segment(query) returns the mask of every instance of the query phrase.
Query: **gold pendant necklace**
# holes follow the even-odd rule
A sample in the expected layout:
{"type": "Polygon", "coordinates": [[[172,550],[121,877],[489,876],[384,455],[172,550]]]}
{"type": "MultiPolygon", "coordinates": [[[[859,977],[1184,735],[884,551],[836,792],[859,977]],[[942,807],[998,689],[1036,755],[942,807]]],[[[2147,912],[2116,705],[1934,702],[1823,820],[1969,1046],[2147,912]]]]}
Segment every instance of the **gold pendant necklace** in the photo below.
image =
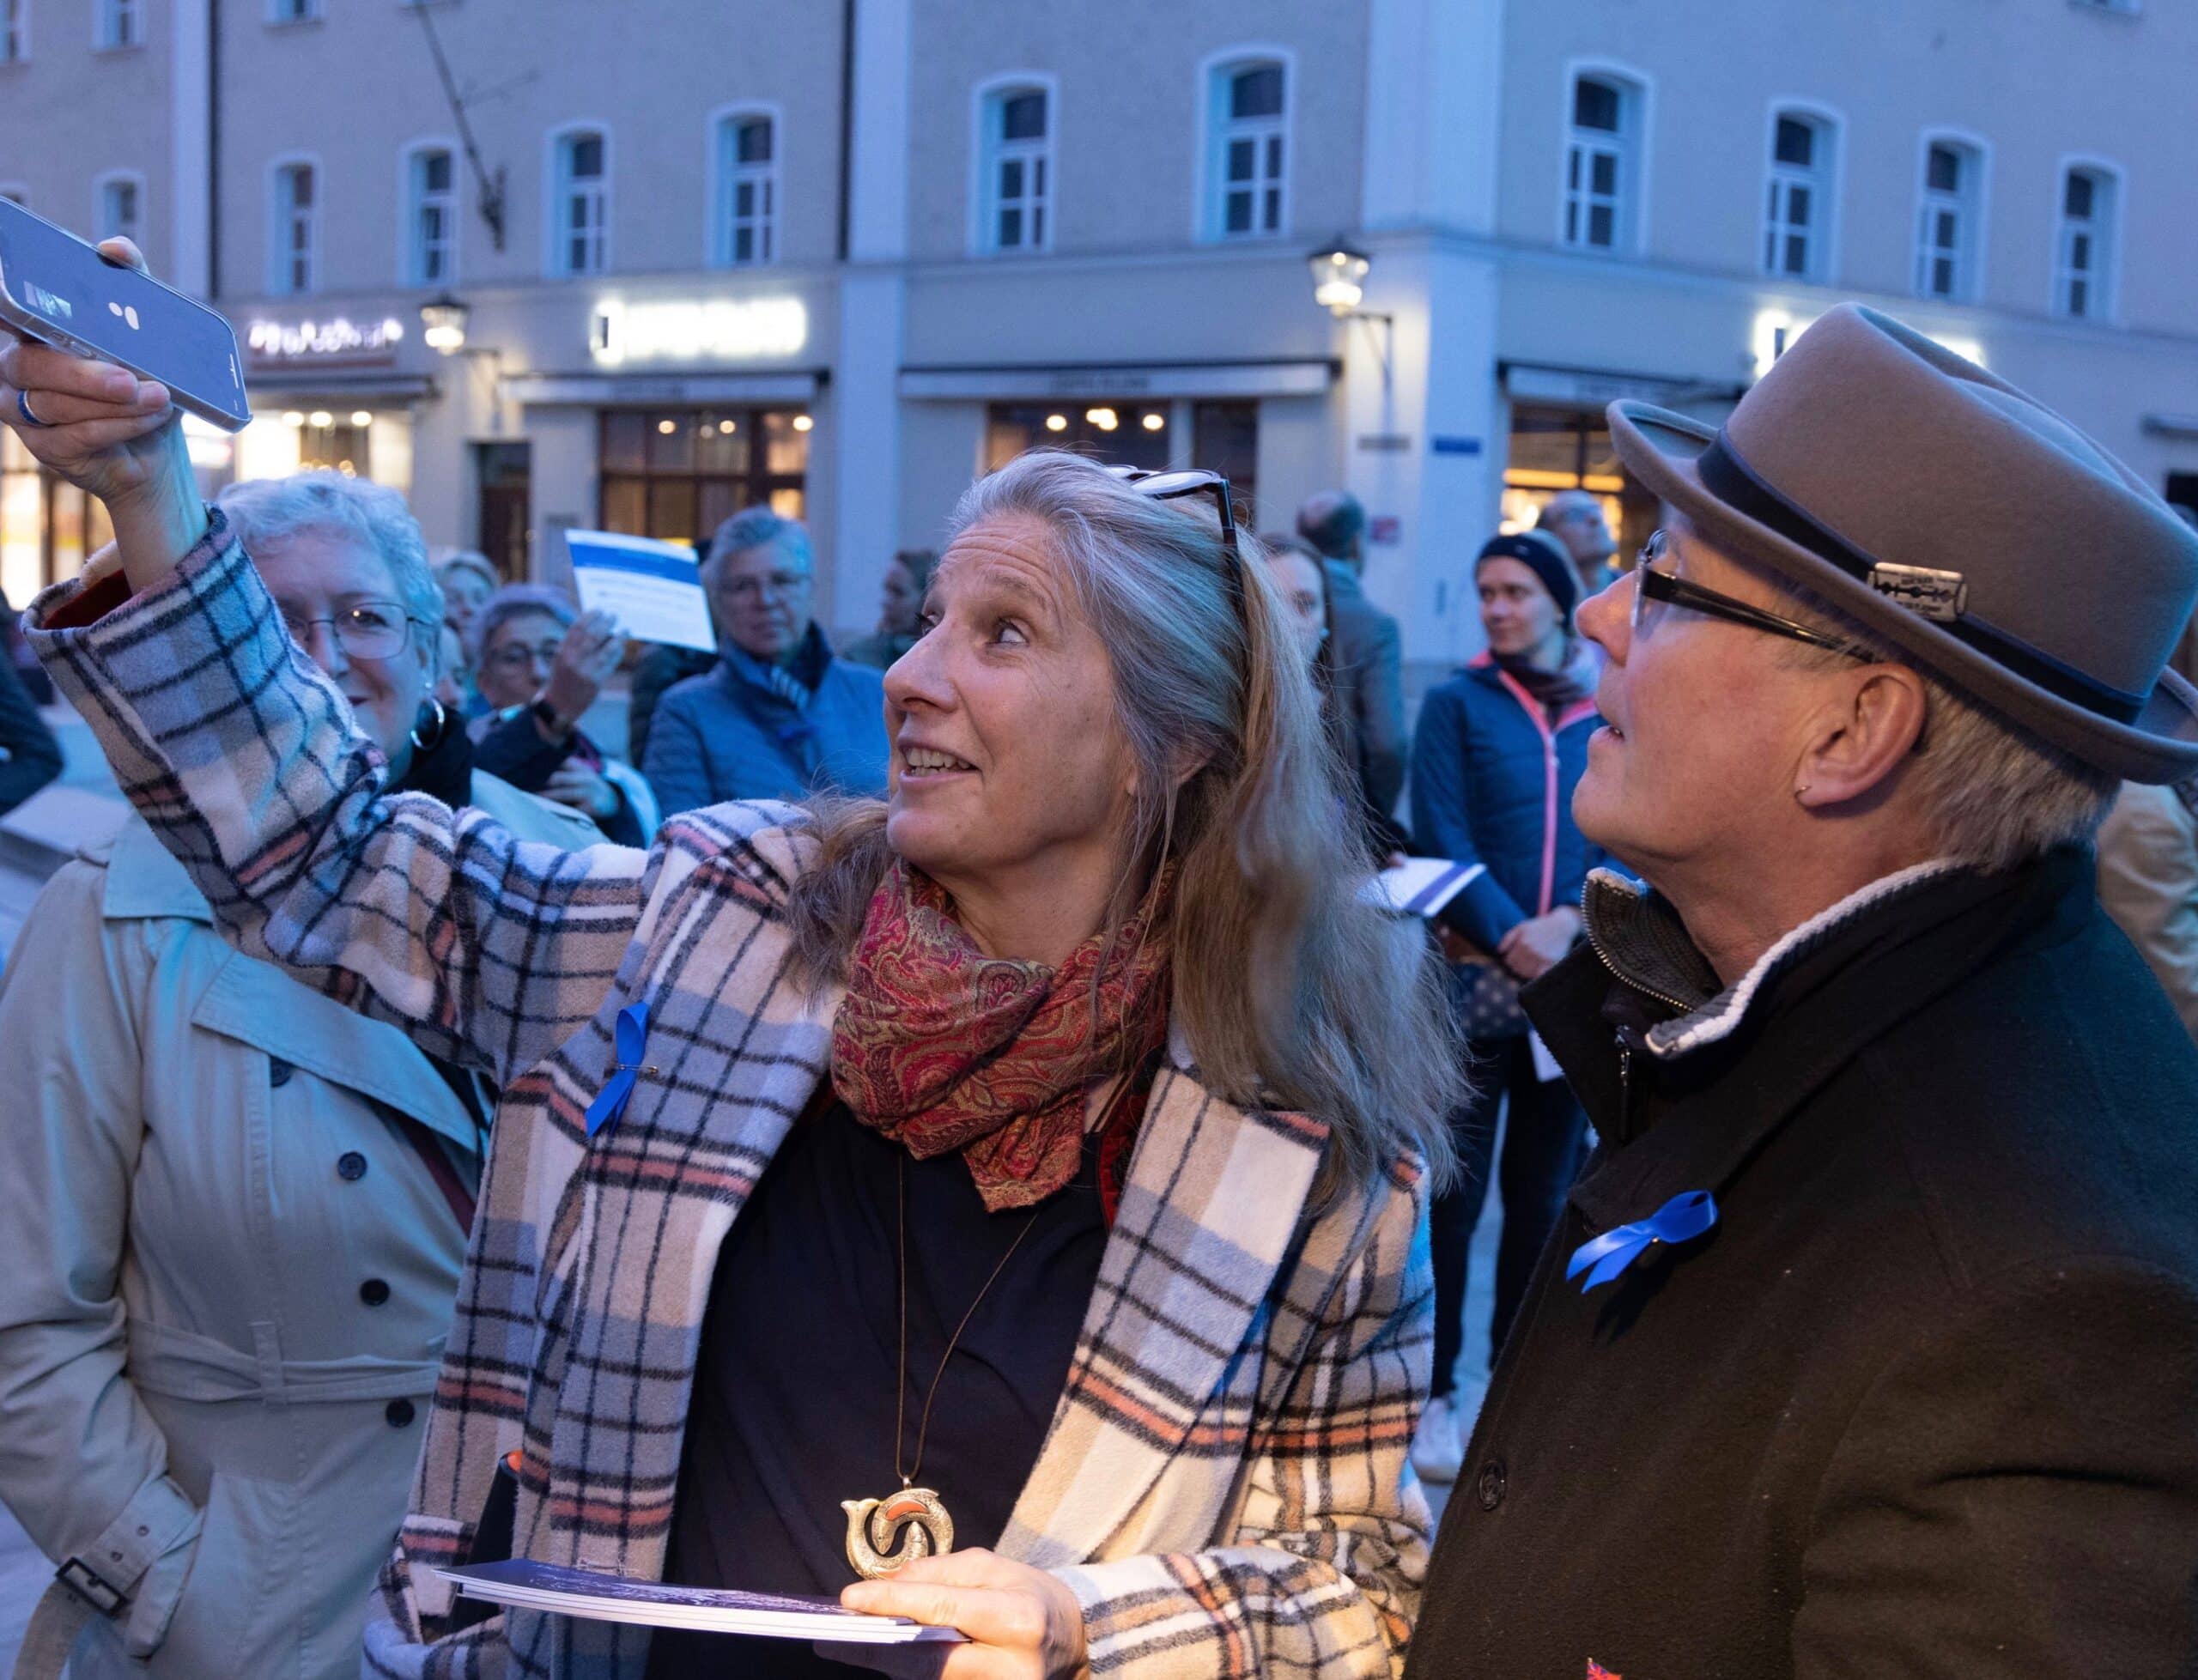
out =
{"type": "Polygon", "coordinates": [[[908,1369],[908,1274],[906,1234],[906,1156],[896,1159],[900,1326],[899,1375],[896,1405],[895,1471],[901,1479],[901,1490],[887,1498],[841,1501],[847,1518],[846,1551],[851,1565],[864,1580],[891,1576],[914,1559],[951,1551],[955,1535],[951,1517],[936,1490],[913,1485],[922,1464],[932,1410],[940,1380],[969,1320],[1038,1218],[1035,1209],[956,1327],[926,1395],[914,1463],[905,1471],[902,1468],[908,1369]]]}

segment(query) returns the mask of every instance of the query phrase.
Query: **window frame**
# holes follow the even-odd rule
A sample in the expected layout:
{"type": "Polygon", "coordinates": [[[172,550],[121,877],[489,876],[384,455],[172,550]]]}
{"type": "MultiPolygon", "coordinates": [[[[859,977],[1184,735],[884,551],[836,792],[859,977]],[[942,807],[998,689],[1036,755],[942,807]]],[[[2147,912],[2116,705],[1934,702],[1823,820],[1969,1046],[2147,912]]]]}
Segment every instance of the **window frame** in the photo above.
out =
{"type": "Polygon", "coordinates": [[[1648,248],[1655,92],[1655,77],[1631,64],[1605,58],[1576,58],[1566,62],[1560,86],[1558,161],[1554,229],[1556,246],[1568,252],[1607,260],[1639,257],[1648,248]],[[1574,199],[1570,174],[1574,148],[1586,130],[1578,130],[1574,121],[1578,85],[1584,78],[1617,84],[1621,98],[1619,179],[1614,243],[1606,247],[1567,237],[1567,215],[1574,199]],[[1629,159],[1632,166],[1631,190],[1628,192],[1624,171],[1629,159]]]}
{"type": "Polygon", "coordinates": [[[96,240],[118,236],[131,238],[142,250],[145,243],[144,230],[147,201],[146,179],[143,173],[130,170],[115,170],[100,173],[94,180],[92,226],[96,240]],[[112,188],[125,185],[131,187],[136,195],[135,211],[130,229],[108,229],[106,215],[107,196],[112,188]]]}
{"type": "Polygon", "coordinates": [[[1833,107],[1804,99],[1785,98],[1772,100],[1767,108],[1764,147],[1765,169],[1765,212],[1758,230],[1762,236],[1770,234],[1770,197],[1783,179],[1789,188],[1799,172],[1776,161],[1777,127],[1782,118],[1794,118],[1810,124],[1815,130],[1820,155],[1809,170],[1809,184],[1820,208],[1807,233],[1811,256],[1804,273],[1796,275],[1762,264],[1758,252],[1758,269],[1764,277],[1780,282],[1823,286],[1837,285],[1839,275],[1846,124],[1843,114],[1833,107]]]}
{"type": "Polygon", "coordinates": [[[2050,249],[2049,307],[2056,319],[2090,325],[2117,325],[2120,322],[2120,286],[2122,229],[2125,222],[2127,172],[2111,160],[2089,154],[2069,154],[2058,159],[2053,179],[2055,196],[2052,241],[2050,249]],[[2085,314],[2070,313],[2063,282],[2072,275],[2063,261],[2070,226],[2066,209],[2067,185],[2070,176],[2080,173],[2094,179],[2094,214],[2091,219],[2095,264],[2086,277],[2093,301],[2085,314]],[[2106,188],[2109,210],[2102,221],[2095,209],[2098,187],[2106,188]]]}
{"type": "Polygon", "coordinates": [[[94,21],[94,51],[99,53],[137,51],[146,46],[147,21],[144,0],[97,0],[94,21]],[[113,27],[118,21],[126,17],[130,21],[129,39],[120,39],[113,27]]]}
{"type": "Polygon", "coordinates": [[[321,271],[319,230],[325,190],[325,173],[318,154],[295,152],[279,155],[266,165],[267,203],[267,251],[264,278],[269,296],[288,297],[317,295],[320,289],[321,271]],[[292,256],[288,238],[294,207],[285,209],[283,181],[288,172],[301,168],[311,172],[313,196],[307,219],[309,236],[307,255],[309,283],[300,288],[287,283],[292,256]]]}
{"type": "Polygon", "coordinates": [[[1287,241],[1293,237],[1298,55],[1293,48],[1274,43],[1239,43],[1206,55],[1197,67],[1196,127],[1193,155],[1198,160],[1197,190],[1193,206],[1193,238],[1198,244],[1234,246],[1287,241]],[[1246,119],[1274,125],[1283,141],[1277,227],[1231,234],[1225,232],[1227,187],[1225,161],[1230,123],[1218,96],[1229,78],[1242,72],[1271,65],[1281,69],[1283,78],[1282,111],[1277,118],[1246,119]]]}
{"type": "Polygon", "coordinates": [[[613,262],[612,216],[614,210],[614,144],[610,124],[592,119],[568,122],[551,130],[545,139],[544,276],[552,280],[586,279],[610,274],[613,262]],[[563,165],[568,143],[590,136],[599,138],[603,154],[598,223],[599,266],[579,270],[567,266],[571,235],[565,216],[569,202],[563,165]]]}
{"type": "Polygon", "coordinates": [[[8,49],[0,52],[0,68],[29,63],[32,56],[32,26],[33,0],[0,0],[0,44],[8,49]]]}
{"type": "Polygon", "coordinates": [[[1989,141],[1970,130],[1943,126],[1924,129],[1919,137],[1916,167],[1916,191],[1912,225],[1910,294],[1922,301],[1951,305],[1973,305],[1983,300],[1991,173],[1991,149],[1989,141]],[[1961,195],[1960,209],[1967,213],[1956,258],[1956,284],[1952,293],[1942,294],[1926,288],[1926,218],[1939,202],[1929,183],[1930,154],[1934,146],[1948,144],[1965,152],[1976,168],[1973,186],[1961,195]]]}
{"type": "Polygon", "coordinates": [[[714,270],[776,267],[784,261],[784,153],[786,129],[782,106],[775,102],[742,100],[722,105],[709,113],[705,129],[706,167],[705,266],[714,270]],[[738,178],[748,174],[768,183],[771,207],[767,214],[769,256],[742,261],[734,257],[734,241],[738,226],[732,197],[738,178]],[[770,124],[773,156],[767,167],[739,166],[733,157],[732,140],[742,125],[759,120],[770,124]]]}
{"type": "Polygon", "coordinates": [[[460,282],[460,232],[463,223],[462,151],[456,136],[433,135],[416,137],[399,149],[398,155],[398,206],[396,272],[398,287],[411,290],[442,290],[460,282]],[[416,242],[417,213],[424,201],[415,194],[416,167],[422,158],[439,151],[449,156],[451,168],[444,275],[435,279],[423,278],[416,259],[420,248],[416,242]]]}
{"type": "Polygon", "coordinates": [[[968,234],[968,249],[973,257],[1013,258],[1048,255],[1054,250],[1057,225],[1060,96],[1058,78],[1050,72],[1023,70],[998,74],[978,83],[972,88],[968,234]],[[1011,143],[1026,161],[1042,161],[1047,185],[1035,196],[1026,191],[1022,202],[1027,209],[1034,202],[1044,211],[1042,239],[1004,248],[997,240],[999,165],[1007,160],[1004,148],[1011,143]],[[1013,97],[1033,93],[1044,96],[1047,124],[1043,139],[1039,143],[994,141],[995,117],[1013,97]]]}

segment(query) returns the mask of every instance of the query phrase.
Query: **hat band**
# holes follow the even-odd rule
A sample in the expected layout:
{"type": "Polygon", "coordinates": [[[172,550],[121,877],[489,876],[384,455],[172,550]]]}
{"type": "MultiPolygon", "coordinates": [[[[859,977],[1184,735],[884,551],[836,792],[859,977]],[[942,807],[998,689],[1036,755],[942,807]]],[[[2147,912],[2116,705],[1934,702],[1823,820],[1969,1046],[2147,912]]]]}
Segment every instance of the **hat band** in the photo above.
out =
{"type": "MultiPolygon", "coordinates": [[[[1867,585],[1879,561],[1851,545],[1764,482],[1732,446],[1722,428],[1695,463],[1703,485],[1722,503],[1867,585]]],[[[2086,710],[2126,725],[2136,722],[2147,697],[2121,690],[1964,611],[1952,619],[1922,619],[2036,686],[2086,710]]]]}

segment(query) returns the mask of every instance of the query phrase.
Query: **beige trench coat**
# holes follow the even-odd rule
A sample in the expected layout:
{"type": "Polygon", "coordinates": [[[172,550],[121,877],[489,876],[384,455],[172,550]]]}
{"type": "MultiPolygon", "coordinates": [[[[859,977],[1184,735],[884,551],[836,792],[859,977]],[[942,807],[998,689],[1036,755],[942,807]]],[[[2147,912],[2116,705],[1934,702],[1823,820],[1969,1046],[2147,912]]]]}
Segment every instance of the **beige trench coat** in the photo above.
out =
{"type": "MultiPolygon", "coordinates": [[[[465,1234],[442,1185],[476,1181],[483,1137],[446,1080],[397,1028],[367,1020],[222,941],[204,899],[141,821],[133,817],[110,849],[68,864],[46,888],[0,975],[0,1495],[55,1562],[80,1556],[130,1597],[119,1612],[86,1628],[71,1664],[75,1680],[149,1675],[166,1680],[348,1680],[357,1674],[366,1603],[401,1519],[464,1258],[465,1234]],[[451,1170],[434,1173],[390,1111],[424,1125],[451,1170]]],[[[568,846],[593,837],[584,820],[482,776],[475,797],[501,820],[568,846]]]]}

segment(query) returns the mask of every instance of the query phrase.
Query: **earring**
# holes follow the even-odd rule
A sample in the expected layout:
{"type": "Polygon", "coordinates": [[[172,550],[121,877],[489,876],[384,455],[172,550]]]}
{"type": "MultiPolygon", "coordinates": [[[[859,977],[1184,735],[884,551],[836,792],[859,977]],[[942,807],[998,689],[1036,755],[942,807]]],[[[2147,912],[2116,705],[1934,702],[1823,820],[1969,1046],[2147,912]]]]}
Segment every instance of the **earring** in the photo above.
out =
{"type": "Polygon", "coordinates": [[[421,751],[431,751],[442,742],[448,727],[448,713],[440,701],[430,695],[422,708],[419,718],[424,719],[431,707],[433,713],[433,721],[428,729],[428,738],[422,739],[422,725],[417,719],[410,733],[410,739],[415,749],[421,751]]]}

